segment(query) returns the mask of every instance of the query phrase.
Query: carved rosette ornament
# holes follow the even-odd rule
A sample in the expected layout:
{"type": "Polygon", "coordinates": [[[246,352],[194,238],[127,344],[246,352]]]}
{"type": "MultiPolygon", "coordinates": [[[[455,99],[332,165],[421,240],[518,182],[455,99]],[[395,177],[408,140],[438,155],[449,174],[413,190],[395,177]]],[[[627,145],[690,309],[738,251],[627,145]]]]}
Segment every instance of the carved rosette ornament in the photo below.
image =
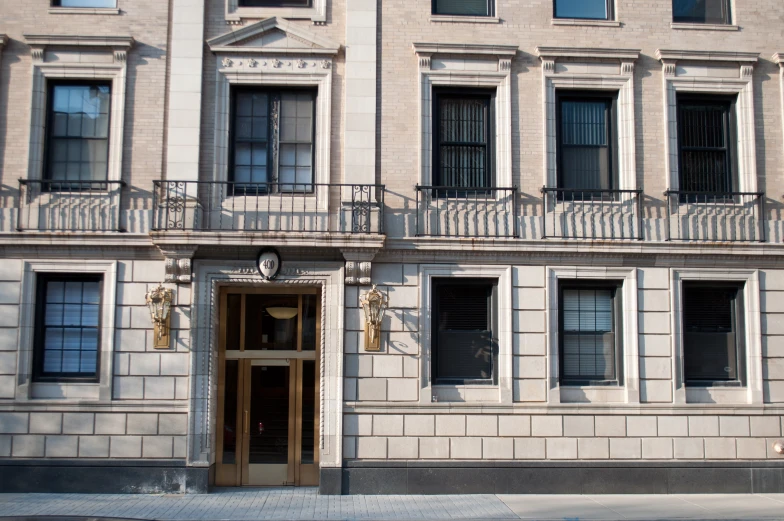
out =
{"type": "Polygon", "coordinates": [[[331,61],[326,59],[321,61],[321,68],[323,69],[327,69],[331,68],[331,61]]]}
{"type": "Polygon", "coordinates": [[[223,59],[221,63],[223,68],[231,68],[233,64],[233,61],[229,58],[223,58],[223,59]]]}
{"type": "Polygon", "coordinates": [[[306,65],[307,65],[305,61],[300,59],[301,60],[297,60],[296,65],[297,63],[297,68],[301,69],[306,67],[306,65]]]}
{"type": "Polygon", "coordinates": [[[346,261],[346,272],[345,283],[348,285],[371,285],[371,271],[372,263],[369,261],[364,262],[350,261],[346,261]]]}
{"type": "Polygon", "coordinates": [[[165,263],[164,282],[168,283],[185,284],[190,284],[192,279],[192,259],[197,247],[162,247],[158,246],[165,258],[165,263]]]}
{"type": "Polygon", "coordinates": [[[271,64],[273,68],[280,68],[282,64],[282,62],[276,58],[271,60],[271,64]]]}

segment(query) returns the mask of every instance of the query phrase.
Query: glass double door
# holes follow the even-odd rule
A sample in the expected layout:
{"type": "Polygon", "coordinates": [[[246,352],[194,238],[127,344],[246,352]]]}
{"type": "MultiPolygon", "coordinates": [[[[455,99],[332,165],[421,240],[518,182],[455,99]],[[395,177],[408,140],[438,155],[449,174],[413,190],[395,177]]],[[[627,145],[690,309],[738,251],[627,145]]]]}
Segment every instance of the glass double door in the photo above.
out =
{"type": "Polygon", "coordinates": [[[239,326],[239,336],[224,329],[224,346],[219,357],[222,371],[219,383],[219,401],[215,484],[221,486],[268,486],[295,485],[312,486],[318,484],[319,373],[315,341],[319,321],[315,319],[320,311],[314,294],[312,300],[307,294],[283,295],[253,295],[242,293],[228,293],[221,298],[228,326],[239,326]],[[234,314],[240,314],[240,320],[234,321],[234,314]],[[311,350],[308,336],[314,340],[311,350]],[[240,341],[232,345],[232,339],[240,341]]]}

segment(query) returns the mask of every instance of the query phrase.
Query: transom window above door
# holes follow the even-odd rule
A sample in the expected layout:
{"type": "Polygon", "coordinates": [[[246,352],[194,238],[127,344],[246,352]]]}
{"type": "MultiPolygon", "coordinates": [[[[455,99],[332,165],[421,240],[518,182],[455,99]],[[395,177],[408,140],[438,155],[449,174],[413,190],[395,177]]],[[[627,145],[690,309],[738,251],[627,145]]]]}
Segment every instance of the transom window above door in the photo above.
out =
{"type": "Polygon", "coordinates": [[[731,17],[729,0],[673,0],[673,21],[677,23],[731,24],[731,17]]]}
{"type": "Polygon", "coordinates": [[[234,92],[232,135],[232,166],[230,174],[235,189],[257,192],[276,191],[311,191],[313,187],[314,129],[316,92],[311,90],[243,90],[234,92]]]}
{"type": "Polygon", "coordinates": [[[614,16],[613,11],[613,0],[554,0],[554,18],[578,19],[595,20],[613,20],[614,16]]]}
{"type": "Polygon", "coordinates": [[[441,15],[474,16],[494,16],[494,0],[432,0],[432,14],[441,15]]]}

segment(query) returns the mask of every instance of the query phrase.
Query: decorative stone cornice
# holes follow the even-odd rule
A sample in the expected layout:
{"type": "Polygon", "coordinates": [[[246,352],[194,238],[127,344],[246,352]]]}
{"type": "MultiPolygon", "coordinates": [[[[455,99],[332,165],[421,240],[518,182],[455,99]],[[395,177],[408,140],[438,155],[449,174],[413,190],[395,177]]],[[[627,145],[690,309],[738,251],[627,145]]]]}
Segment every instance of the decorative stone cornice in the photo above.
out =
{"type": "Polygon", "coordinates": [[[158,247],[165,258],[165,278],[164,282],[168,283],[187,284],[191,284],[192,272],[192,259],[199,246],[174,246],[158,247]]]}
{"type": "Polygon", "coordinates": [[[655,54],[656,58],[662,61],[697,61],[702,62],[706,61],[731,62],[753,64],[757,62],[759,58],[759,53],[743,52],[707,51],[681,50],[676,50],[658,49],[655,54]]]}
{"type": "Polygon", "coordinates": [[[376,254],[380,250],[371,248],[344,248],[340,250],[346,260],[345,269],[345,284],[350,285],[371,285],[371,277],[372,261],[376,254]]]}
{"type": "Polygon", "coordinates": [[[123,64],[127,61],[127,52],[135,43],[134,38],[130,36],[88,36],[80,35],[76,36],[68,35],[38,35],[24,34],[25,42],[31,47],[31,52],[33,60],[40,63],[44,60],[44,55],[47,47],[62,47],[95,48],[105,49],[113,52],[115,62],[123,64]]]}
{"type": "Polygon", "coordinates": [[[625,62],[635,62],[639,57],[641,50],[637,49],[604,48],[560,47],[550,47],[538,46],[535,50],[536,54],[543,62],[548,61],[555,61],[556,58],[573,58],[619,60],[625,62]]]}
{"type": "Polygon", "coordinates": [[[514,45],[502,45],[468,44],[435,43],[413,43],[413,50],[419,55],[447,54],[454,55],[483,55],[500,57],[505,57],[510,60],[518,52],[518,46],[514,45]]]}
{"type": "Polygon", "coordinates": [[[274,54],[320,55],[328,55],[333,56],[337,54],[341,44],[305,29],[301,26],[276,17],[272,17],[207,40],[207,44],[213,53],[231,53],[241,52],[245,53],[274,54]],[[251,46],[243,44],[273,30],[279,30],[285,33],[287,37],[306,45],[301,47],[251,46]]]}

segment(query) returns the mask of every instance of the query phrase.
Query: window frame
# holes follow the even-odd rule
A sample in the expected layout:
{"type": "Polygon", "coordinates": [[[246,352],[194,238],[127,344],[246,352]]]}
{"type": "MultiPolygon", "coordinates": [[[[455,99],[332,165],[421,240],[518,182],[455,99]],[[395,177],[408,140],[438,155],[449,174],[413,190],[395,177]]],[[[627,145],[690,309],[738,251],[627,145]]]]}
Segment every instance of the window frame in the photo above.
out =
{"type": "Polygon", "coordinates": [[[441,100],[446,98],[457,99],[481,99],[485,101],[485,132],[486,142],[485,167],[485,186],[475,188],[492,188],[497,185],[496,166],[495,156],[496,152],[496,117],[495,113],[496,97],[496,89],[488,88],[483,89],[471,88],[433,87],[432,96],[433,131],[432,158],[432,186],[444,186],[441,171],[441,156],[440,152],[441,142],[440,138],[441,134],[440,127],[441,119],[441,100]]]}
{"type": "Polygon", "coordinates": [[[498,333],[499,293],[499,280],[495,278],[472,277],[468,278],[442,277],[433,277],[431,281],[431,312],[433,318],[431,322],[431,361],[429,379],[433,386],[468,385],[497,386],[499,381],[499,337],[498,333]],[[492,377],[487,379],[467,379],[447,378],[439,379],[437,375],[437,365],[439,346],[438,333],[439,329],[438,318],[438,292],[442,287],[481,286],[490,288],[490,293],[488,297],[487,309],[489,315],[488,320],[491,330],[492,377]]]}
{"type": "Polygon", "coordinates": [[[301,2],[297,3],[296,0],[281,0],[275,3],[275,5],[249,5],[245,2],[253,2],[253,0],[238,0],[237,5],[239,9],[248,8],[264,8],[268,9],[283,8],[302,8],[304,9],[313,7],[313,0],[305,0],[305,5],[301,2]]]}
{"type": "Polygon", "coordinates": [[[486,0],[487,8],[487,14],[458,14],[446,12],[437,12],[437,6],[438,0],[431,0],[431,15],[438,16],[445,16],[468,17],[491,18],[495,16],[495,0],[486,0]]]}
{"type": "Polygon", "coordinates": [[[699,21],[692,19],[680,19],[676,18],[675,11],[674,0],[673,0],[671,5],[672,9],[672,23],[677,24],[684,24],[707,25],[729,26],[733,24],[732,0],[720,0],[722,3],[723,15],[723,21],[719,22],[711,21],[699,21]]]}
{"type": "Polygon", "coordinates": [[[113,10],[118,9],[118,4],[119,0],[113,0],[114,5],[110,6],[87,6],[83,5],[79,6],[62,6],[62,0],[50,0],[50,8],[57,9],[96,9],[103,10],[101,9],[113,10]]]}
{"type": "Polygon", "coordinates": [[[552,15],[554,20],[571,20],[594,21],[615,21],[615,0],[603,0],[605,3],[607,15],[605,18],[590,18],[569,16],[567,17],[561,16],[557,16],[557,11],[556,4],[559,0],[553,0],[553,11],[552,15]]]}
{"type": "MultiPolygon", "coordinates": [[[[562,141],[563,132],[562,125],[562,102],[573,100],[585,101],[598,100],[603,100],[610,105],[608,121],[608,155],[609,169],[607,173],[608,179],[608,190],[617,190],[620,183],[618,151],[619,147],[618,118],[618,102],[619,92],[614,90],[598,91],[586,90],[556,89],[555,115],[556,149],[556,185],[558,189],[580,191],[580,189],[566,187],[563,180],[564,174],[564,164],[563,157],[564,147],[562,141]]],[[[593,198],[590,193],[587,198],[593,198]]]]}
{"type": "Polygon", "coordinates": [[[101,341],[103,298],[103,290],[104,278],[102,274],[76,274],[36,273],[36,291],[33,343],[33,359],[32,382],[63,383],[71,382],[92,383],[100,383],[101,355],[102,348],[101,341]],[[46,352],[45,345],[45,315],[47,306],[46,297],[46,289],[49,283],[59,281],[99,282],[99,302],[98,323],[96,327],[98,341],[96,356],[95,370],[93,374],[81,373],[47,373],[42,369],[46,352]]]}
{"type": "Polygon", "coordinates": [[[62,184],[69,192],[78,191],[106,191],[109,185],[97,183],[110,180],[110,159],[111,153],[114,100],[113,81],[106,79],[70,79],[54,78],[46,81],[46,110],[44,134],[42,180],[47,182],[42,187],[42,191],[54,191],[57,180],[52,179],[52,146],[54,123],[54,89],[59,86],[105,86],[109,88],[109,108],[107,126],[107,135],[105,139],[106,143],[106,174],[105,179],[95,180],[97,184],[86,183],[82,180],[77,179],[73,180],[68,179],[62,180],[62,184]]]}
{"type": "Polygon", "coordinates": [[[574,279],[558,279],[558,367],[559,385],[563,387],[596,386],[606,386],[623,387],[625,375],[624,369],[623,324],[623,280],[596,280],[574,279]],[[595,290],[611,289],[613,293],[612,299],[613,313],[613,332],[615,340],[614,345],[615,354],[614,359],[615,366],[614,370],[615,378],[608,380],[604,379],[599,380],[564,377],[564,291],[570,289],[595,290]]]}
{"type": "Polygon", "coordinates": [[[735,339],[735,356],[737,379],[715,380],[706,379],[692,380],[688,379],[686,372],[686,335],[685,326],[682,326],[683,382],[687,388],[741,388],[746,387],[748,382],[746,336],[745,314],[746,310],[744,303],[745,283],[741,281],[728,282],[718,280],[714,281],[700,280],[683,280],[680,292],[680,320],[683,324],[685,307],[685,293],[689,287],[716,288],[735,289],[737,293],[732,305],[732,316],[735,339]]]}
{"type": "Polygon", "coordinates": [[[738,95],[725,95],[706,93],[682,92],[676,94],[676,108],[675,112],[677,143],[678,171],[678,185],[681,191],[684,191],[683,139],[680,114],[681,110],[681,104],[695,103],[697,102],[709,105],[726,105],[726,111],[723,117],[725,126],[724,135],[726,146],[726,155],[725,162],[730,190],[725,192],[706,192],[715,194],[738,192],[740,188],[738,158],[738,122],[737,111],[738,95]]]}

